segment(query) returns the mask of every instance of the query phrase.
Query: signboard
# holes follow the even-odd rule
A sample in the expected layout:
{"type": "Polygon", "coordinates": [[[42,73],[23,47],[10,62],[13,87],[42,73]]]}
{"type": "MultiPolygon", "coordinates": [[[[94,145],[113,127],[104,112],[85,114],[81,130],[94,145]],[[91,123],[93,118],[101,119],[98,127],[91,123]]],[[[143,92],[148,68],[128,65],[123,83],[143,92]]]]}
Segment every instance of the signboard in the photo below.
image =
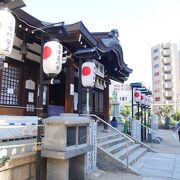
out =
{"type": "Polygon", "coordinates": [[[104,78],[104,65],[99,62],[95,60],[91,60],[95,63],[95,69],[96,75],[100,76],[100,77],[104,78]]]}

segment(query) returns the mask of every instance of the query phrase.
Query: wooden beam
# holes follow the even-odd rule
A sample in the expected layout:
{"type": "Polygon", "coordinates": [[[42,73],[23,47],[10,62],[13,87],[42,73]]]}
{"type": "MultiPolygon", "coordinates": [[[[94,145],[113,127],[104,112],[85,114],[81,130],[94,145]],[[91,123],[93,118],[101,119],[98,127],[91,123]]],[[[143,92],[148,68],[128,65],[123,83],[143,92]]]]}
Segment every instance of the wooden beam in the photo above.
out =
{"type": "Polygon", "coordinates": [[[0,115],[17,115],[22,116],[23,114],[23,109],[15,108],[17,107],[12,108],[0,107],[0,115]]]}
{"type": "Polygon", "coordinates": [[[69,38],[61,40],[64,42],[80,42],[81,40],[81,34],[77,33],[78,34],[71,34],[69,38]]]}
{"type": "Polygon", "coordinates": [[[74,85],[74,71],[73,60],[72,59],[68,60],[68,61],[66,69],[66,74],[65,89],[65,113],[73,113],[74,111],[74,95],[71,95],[70,93],[72,85],[73,87],[74,85]]]}
{"type": "MultiPolygon", "coordinates": [[[[105,120],[108,124],[109,122],[109,84],[107,84],[107,86],[104,90],[104,98],[103,96],[104,100],[104,108],[103,106],[104,110],[104,122],[105,120]]],[[[110,128],[108,126],[104,124],[104,130],[106,131],[110,128]]]]}

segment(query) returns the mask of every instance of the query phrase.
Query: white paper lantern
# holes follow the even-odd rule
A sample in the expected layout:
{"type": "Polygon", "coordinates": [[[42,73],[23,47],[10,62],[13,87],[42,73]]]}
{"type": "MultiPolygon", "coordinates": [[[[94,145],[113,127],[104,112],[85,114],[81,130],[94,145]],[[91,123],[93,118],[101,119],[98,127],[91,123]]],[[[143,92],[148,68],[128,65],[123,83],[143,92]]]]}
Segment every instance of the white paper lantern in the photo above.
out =
{"type": "Polygon", "coordinates": [[[140,104],[143,105],[145,104],[145,94],[141,94],[141,99],[140,104]]]}
{"type": "Polygon", "coordinates": [[[144,105],[147,106],[148,106],[148,96],[146,95],[144,95],[144,105]]]}
{"type": "Polygon", "coordinates": [[[44,73],[49,74],[56,74],[56,75],[60,73],[62,68],[62,60],[63,48],[61,44],[57,41],[56,40],[52,40],[52,41],[47,42],[44,44],[43,51],[43,69],[44,73]]]}
{"type": "Polygon", "coordinates": [[[150,95],[148,95],[148,102],[147,106],[151,106],[152,100],[152,96],[150,95]]]}
{"type": "Polygon", "coordinates": [[[135,102],[140,102],[141,100],[141,91],[139,90],[135,90],[134,93],[134,98],[135,102]]]}
{"type": "Polygon", "coordinates": [[[6,56],[10,55],[10,54],[12,50],[14,38],[15,26],[15,20],[14,16],[13,16],[8,8],[0,8],[0,55],[2,56],[6,56]]]}
{"type": "Polygon", "coordinates": [[[85,62],[84,64],[83,62],[81,74],[82,76],[82,85],[85,87],[94,87],[95,83],[95,76],[96,78],[95,69],[95,64],[92,62],[85,62]]]}

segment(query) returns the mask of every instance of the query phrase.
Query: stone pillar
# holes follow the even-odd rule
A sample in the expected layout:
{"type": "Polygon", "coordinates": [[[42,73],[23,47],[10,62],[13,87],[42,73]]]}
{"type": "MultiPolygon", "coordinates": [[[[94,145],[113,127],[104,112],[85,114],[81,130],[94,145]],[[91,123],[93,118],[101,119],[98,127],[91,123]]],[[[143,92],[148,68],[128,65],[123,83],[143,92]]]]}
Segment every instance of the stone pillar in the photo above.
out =
{"type": "Polygon", "coordinates": [[[62,160],[58,159],[48,158],[47,161],[47,180],[68,180],[69,178],[69,159],[67,160],[62,160]]]}
{"type": "Polygon", "coordinates": [[[63,113],[59,116],[52,116],[44,119],[45,127],[45,133],[44,142],[42,146],[42,157],[47,157],[47,180],[70,180],[68,179],[75,180],[84,180],[86,177],[87,169],[86,165],[87,157],[87,152],[93,151],[93,145],[90,144],[90,140],[89,129],[90,125],[93,121],[89,117],[81,116],[77,114],[69,113],[63,113]]]}

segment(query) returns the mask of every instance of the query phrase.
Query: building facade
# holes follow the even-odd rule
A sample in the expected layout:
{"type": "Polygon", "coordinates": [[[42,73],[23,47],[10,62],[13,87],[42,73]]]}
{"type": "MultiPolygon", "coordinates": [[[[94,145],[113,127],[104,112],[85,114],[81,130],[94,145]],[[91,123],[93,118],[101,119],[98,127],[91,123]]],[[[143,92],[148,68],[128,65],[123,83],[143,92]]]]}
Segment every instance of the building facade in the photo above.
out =
{"type": "Polygon", "coordinates": [[[122,49],[118,39],[118,33],[115,29],[110,32],[102,32],[90,33],[82,22],[66,25],[61,23],[53,25],[45,25],[39,20],[20,9],[12,11],[14,12],[16,20],[16,28],[12,54],[5,59],[6,67],[0,70],[0,115],[38,116],[38,109],[41,105],[43,109],[43,117],[58,115],[61,113],[85,113],[86,109],[86,88],[83,87],[81,83],[79,73],[83,62],[90,61],[95,62],[97,74],[94,88],[90,88],[90,113],[95,114],[108,121],[109,117],[108,111],[109,107],[107,103],[109,103],[109,89],[110,79],[117,81],[122,83],[127,80],[129,75],[132,71],[124,62],[122,49]],[[42,51],[44,43],[49,41],[51,37],[55,37],[62,44],[64,57],[65,60],[62,66],[61,73],[54,77],[51,77],[41,71],[42,59],[42,51]],[[39,101],[41,93],[43,95],[41,102],[39,101]],[[52,81],[56,83],[51,83],[52,81]]]}
{"type": "Polygon", "coordinates": [[[152,68],[152,78],[153,98],[153,110],[155,114],[159,111],[159,107],[163,105],[172,105],[175,112],[179,110],[180,110],[180,60],[179,58],[177,44],[166,43],[162,43],[155,46],[151,48],[152,68]]]}
{"type": "Polygon", "coordinates": [[[113,97],[113,94],[116,93],[117,93],[117,100],[120,104],[120,107],[124,105],[124,103],[128,103],[127,102],[131,103],[131,97],[132,99],[131,95],[132,97],[131,93],[131,89],[130,85],[125,83],[125,84],[120,83],[113,81],[111,81],[110,90],[110,97],[113,97]]]}
{"type": "MultiPolygon", "coordinates": [[[[52,139],[62,140],[65,146],[62,149],[56,148],[56,153],[61,152],[67,152],[71,156],[62,155],[63,162],[58,158],[58,170],[59,179],[71,179],[80,168],[83,172],[75,179],[84,179],[88,172],[96,167],[96,148],[95,144],[96,138],[96,124],[90,125],[90,120],[86,121],[84,116],[78,116],[81,114],[94,114],[105,120],[104,130],[108,130],[109,114],[109,85],[111,79],[123,83],[128,79],[129,75],[132,71],[124,61],[122,49],[118,39],[119,33],[114,29],[109,32],[102,32],[90,33],[81,21],[73,24],[55,23],[42,22],[24,11],[16,8],[13,12],[15,19],[15,31],[8,33],[1,22],[1,29],[5,30],[5,35],[12,36],[15,32],[12,51],[10,55],[4,54],[4,58],[0,57],[0,122],[9,125],[6,131],[0,133],[0,142],[17,141],[18,147],[24,139],[31,139],[34,143],[29,143],[25,146],[33,145],[32,151],[36,153],[36,171],[33,163],[34,170],[37,180],[41,179],[41,165],[44,157],[48,158],[39,147],[42,143],[41,138],[44,132],[48,138],[48,134],[55,135],[52,139]],[[60,121],[56,121],[65,123],[64,130],[60,129],[60,136],[53,130],[42,131],[43,118],[55,116],[59,118],[61,113],[69,120],[66,124],[64,118],[60,121]],[[71,170],[74,162],[82,164],[79,169],[71,170]],[[80,151],[72,156],[72,148],[78,146],[80,151]],[[35,125],[38,131],[29,132],[35,125]],[[88,85],[83,85],[83,78],[88,81],[88,85]],[[90,139],[94,139],[94,143],[91,148],[90,139]],[[25,128],[23,131],[18,131],[19,126],[25,128]],[[75,121],[70,126],[69,122],[75,121]],[[73,159],[76,155],[79,159],[73,159]],[[82,121],[77,121],[80,117],[82,121]],[[70,119],[73,114],[74,118],[70,119]],[[52,63],[54,65],[52,71],[52,63]],[[36,124],[41,125],[37,127],[36,124]]],[[[7,146],[3,146],[5,153],[2,155],[5,161],[14,158],[19,158],[18,153],[25,154],[26,152],[23,144],[23,150],[18,151],[13,144],[12,155],[7,154],[7,146]]],[[[55,168],[49,164],[48,159],[42,169],[45,169],[47,178],[52,177],[51,174],[53,168],[57,172],[55,168]]],[[[6,37],[7,44],[9,44],[11,39],[6,37]]],[[[12,30],[12,23],[6,28],[12,30]]],[[[29,170],[29,178],[34,178],[29,170]]],[[[2,159],[1,168],[5,164],[2,159]]],[[[7,45],[0,48],[7,49],[7,45]]],[[[56,122],[54,127],[60,126],[56,122]]],[[[1,11],[8,11],[2,8],[1,11]]],[[[57,145],[57,142],[50,142],[57,145]]],[[[44,144],[49,141],[45,140],[44,144]]],[[[23,161],[25,160],[25,155],[23,161]]]]}

